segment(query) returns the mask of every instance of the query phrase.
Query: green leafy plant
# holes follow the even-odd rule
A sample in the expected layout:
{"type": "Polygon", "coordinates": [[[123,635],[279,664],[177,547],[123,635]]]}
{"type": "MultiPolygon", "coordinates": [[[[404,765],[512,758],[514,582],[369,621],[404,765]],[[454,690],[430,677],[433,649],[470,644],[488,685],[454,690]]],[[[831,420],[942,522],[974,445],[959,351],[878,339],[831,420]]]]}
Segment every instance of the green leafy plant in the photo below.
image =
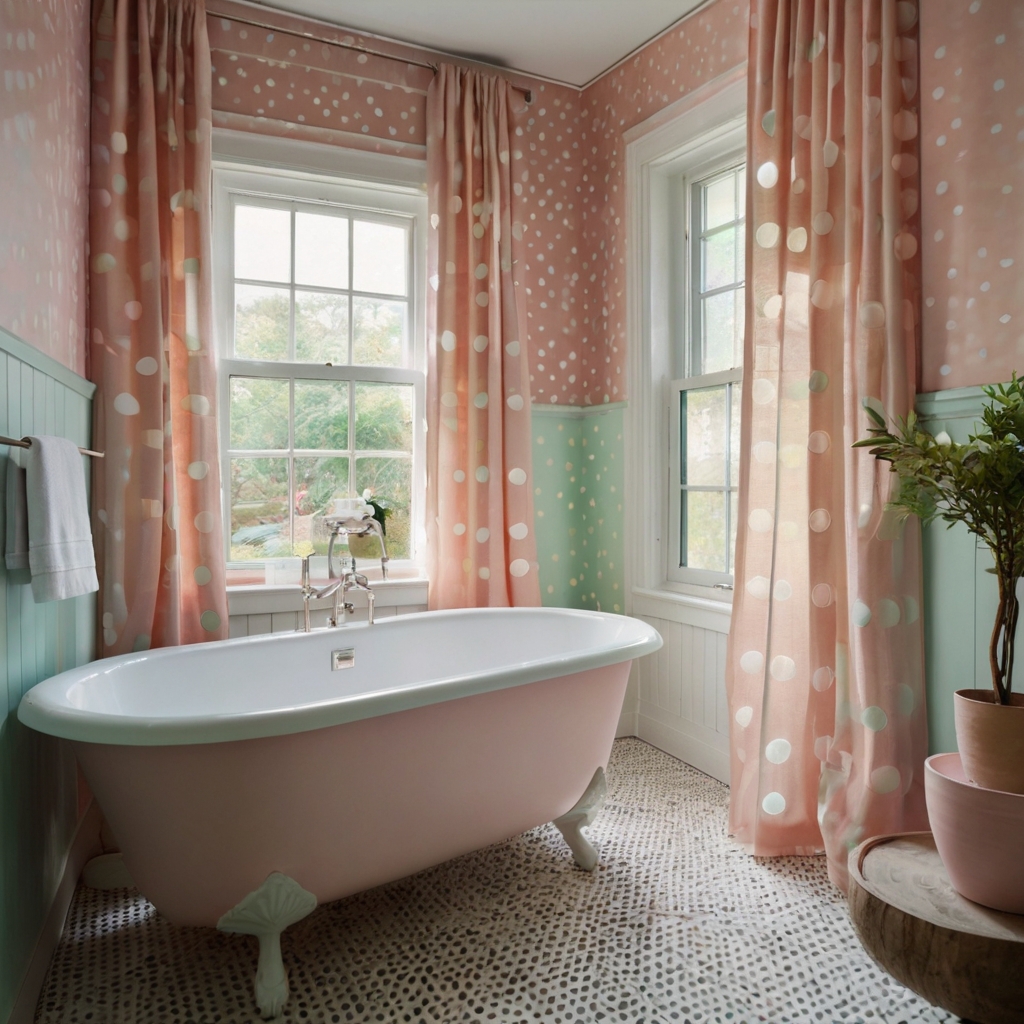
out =
{"type": "Polygon", "coordinates": [[[395,508],[394,503],[387,499],[382,497],[372,495],[371,491],[367,490],[362,495],[363,499],[373,510],[373,518],[380,524],[382,532],[386,535],[386,521],[393,513],[395,508]]]}
{"type": "Polygon", "coordinates": [[[869,428],[870,437],[855,443],[854,447],[868,447],[878,459],[889,462],[899,479],[898,490],[888,507],[906,516],[916,515],[924,524],[939,519],[951,525],[959,522],[988,545],[996,564],[991,570],[998,580],[998,608],[989,648],[989,660],[997,702],[1007,705],[1012,686],[1015,637],[1020,608],[1016,592],[1017,581],[1024,573],[1024,382],[1015,375],[1009,384],[983,388],[989,399],[982,414],[982,429],[965,444],[954,443],[944,431],[935,436],[921,429],[915,413],[894,422],[892,432],[878,410],[866,407],[874,426],[869,428]]]}

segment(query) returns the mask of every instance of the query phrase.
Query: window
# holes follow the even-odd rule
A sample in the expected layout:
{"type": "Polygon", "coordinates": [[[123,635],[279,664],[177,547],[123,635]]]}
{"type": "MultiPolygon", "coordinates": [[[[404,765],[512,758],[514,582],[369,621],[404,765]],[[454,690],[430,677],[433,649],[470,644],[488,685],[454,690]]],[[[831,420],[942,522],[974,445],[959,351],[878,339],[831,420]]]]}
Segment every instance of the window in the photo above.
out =
{"type": "Polygon", "coordinates": [[[682,178],[681,233],[686,238],[684,295],[677,316],[685,377],[673,381],[670,393],[671,446],[670,523],[677,526],[670,543],[669,579],[685,582],[728,585],[732,577],[737,522],[735,513],[738,479],[744,316],[745,165],[735,160],[682,178]]]}
{"type": "MultiPolygon", "coordinates": [[[[222,465],[224,480],[224,518],[229,568],[248,568],[309,552],[325,554],[328,537],[322,520],[333,496],[356,496],[368,489],[394,504],[387,526],[388,553],[394,562],[416,560],[416,524],[420,517],[423,386],[421,255],[424,197],[416,192],[265,172],[218,169],[215,176],[216,307],[221,353],[222,465]]],[[[376,541],[363,541],[374,549],[354,553],[376,556],[376,541]]]]}

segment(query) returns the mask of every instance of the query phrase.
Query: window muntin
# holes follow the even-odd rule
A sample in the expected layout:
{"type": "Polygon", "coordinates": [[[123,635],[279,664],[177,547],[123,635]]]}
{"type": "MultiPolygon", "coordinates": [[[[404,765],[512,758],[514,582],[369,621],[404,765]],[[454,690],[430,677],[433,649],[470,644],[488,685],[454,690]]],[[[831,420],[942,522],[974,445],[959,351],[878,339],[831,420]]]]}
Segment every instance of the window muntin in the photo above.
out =
{"type": "MultiPolygon", "coordinates": [[[[273,177],[276,194],[226,189],[220,193],[228,217],[220,219],[220,238],[232,252],[223,280],[221,323],[226,342],[223,372],[225,516],[229,562],[253,562],[327,550],[322,514],[332,496],[361,494],[367,488],[395,504],[386,535],[392,560],[415,559],[414,516],[421,480],[413,458],[421,442],[415,418],[423,404],[423,374],[418,369],[413,333],[416,322],[416,216],[286,195],[281,176],[273,177]]],[[[376,541],[352,542],[355,553],[376,556],[376,541]]]]}
{"type": "Polygon", "coordinates": [[[681,345],[686,375],[671,385],[671,521],[676,524],[670,546],[669,580],[727,587],[732,579],[736,532],[745,291],[745,165],[735,159],[683,182],[689,239],[685,256],[684,314],[678,318],[686,344],[681,345]]]}

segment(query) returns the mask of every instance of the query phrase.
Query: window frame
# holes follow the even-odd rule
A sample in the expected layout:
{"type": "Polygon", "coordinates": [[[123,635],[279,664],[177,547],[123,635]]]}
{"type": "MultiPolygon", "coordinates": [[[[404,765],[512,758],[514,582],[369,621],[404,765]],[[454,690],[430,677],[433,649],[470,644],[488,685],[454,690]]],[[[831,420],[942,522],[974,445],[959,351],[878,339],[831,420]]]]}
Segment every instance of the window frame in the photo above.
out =
{"type": "MultiPolygon", "coordinates": [[[[392,569],[423,574],[425,535],[423,524],[426,479],[425,456],[425,310],[427,207],[425,191],[411,165],[418,162],[385,158],[358,162],[358,174],[384,173],[376,181],[323,172],[323,156],[314,152],[312,162],[301,145],[291,147],[271,146],[273,166],[213,156],[213,257],[214,327],[218,352],[218,394],[220,405],[219,450],[222,472],[222,519],[228,569],[264,568],[268,586],[279,569],[291,575],[299,557],[285,556],[240,562],[231,560],[230,515],[230,381],[233,376],[288,379],[291,408],[295,380],[321,380],[411,385],[413,389],[413,428],[409,558],[391,560],[392,569]],[[340,216],[407,226],[409,240],[407,313],[403,367],[381,367],[352,364],[331,365],[287,360],[259,360],[236,357],[233,352],[234,318],[234,206],[248,198],[269,207],[297,209],[328,205],[340,216]],[[290,166],[280,166],[281,155],[294,159],[290,166]],[[313,173],[302,168],[311,161],[317,168],[313,173]],[[399,181],[387,179],[393,166],[399,181]]],[[[404,453],[321,450],[294,450],[294,422],[289,422],[289,448],[271,451],[246,450],[245,455],[286,458],[349,457],[351,473],[359,457],[377,455],[404,457],[404,453]]],[[[349,393],[349,429],[354,432],[355,387],[349,393]]],[[[359,296],[358,289],[337,289],[349,296],[350,328],[354,298],[359,296]]],[[[287,285],[292,302],[290,316],[294,317],[295,281],[287,285]]],[[[294,331],[290,323],[289,345],[294,345],[294,331]]],[[[289,500],[293,499],[294,481],[289,481],[289,500]]],[[[294,261],[294,216],[292,220],[294,261]]]]}

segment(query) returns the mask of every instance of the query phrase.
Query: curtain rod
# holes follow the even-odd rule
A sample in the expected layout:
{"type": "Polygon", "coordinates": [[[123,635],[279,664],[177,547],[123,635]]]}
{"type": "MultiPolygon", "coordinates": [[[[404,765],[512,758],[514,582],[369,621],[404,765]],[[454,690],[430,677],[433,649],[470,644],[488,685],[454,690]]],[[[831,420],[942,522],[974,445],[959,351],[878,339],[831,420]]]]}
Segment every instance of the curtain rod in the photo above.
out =
{"type": "MultiPolygon", "coordinates": [[[[240,24],[309,41],[318,42],[405,64],[428,69],[435,73],[439,70],[437,64],[402,57],[358,45],[325,38],[288,29],[268,23],[256,21],[238,16],[214,13],[210,16],[222,18],[240,24]]],[[[513,84],[514,87],[523,91],[527,104],[532,103],[532,90],[519,87],[513,84]]]]}
{"type": "MultiPolygon", "coordinates": [[[[29,438],[16,439],[4,436],[0,436],[0,445],[7,445],[27,449],[31,448],[31,442],[29,438]]],[[[91,450],[79,447],[80,454],[98,458],[104,458],[106,453],[91,450]]]]}

